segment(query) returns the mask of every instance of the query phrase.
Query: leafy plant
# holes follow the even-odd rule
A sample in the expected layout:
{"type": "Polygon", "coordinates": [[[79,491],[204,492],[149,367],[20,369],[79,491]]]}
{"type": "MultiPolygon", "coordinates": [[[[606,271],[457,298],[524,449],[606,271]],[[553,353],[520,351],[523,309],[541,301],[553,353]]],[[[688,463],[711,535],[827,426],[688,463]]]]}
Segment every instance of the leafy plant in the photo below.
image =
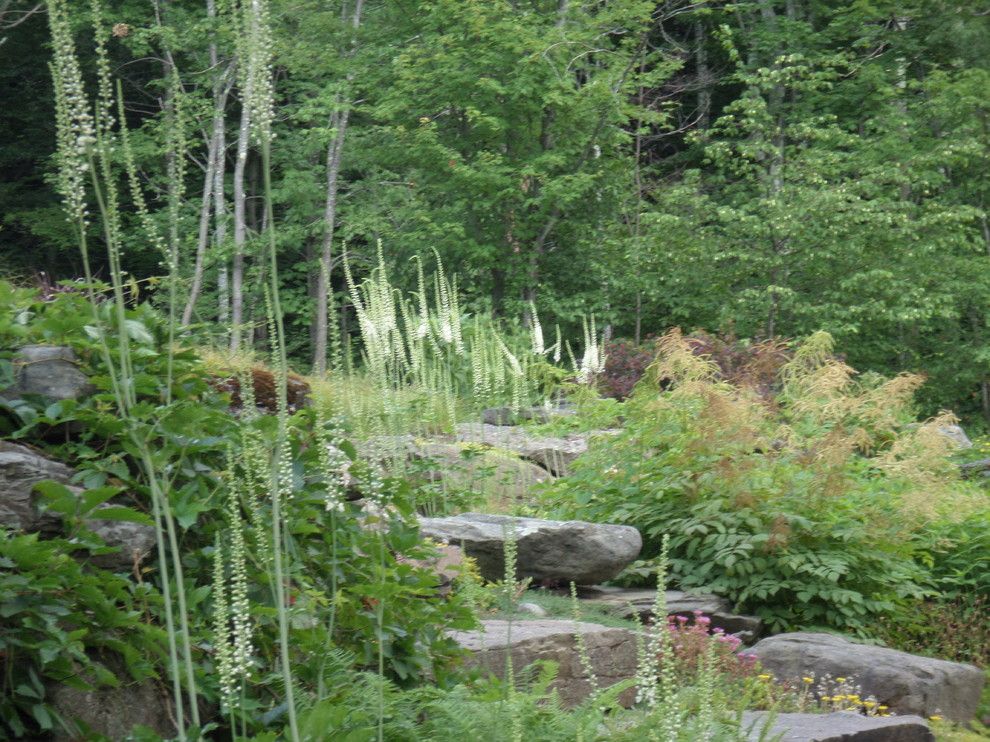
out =
{"type": "Polygon", "coordinates": [[[45,698],[49,683],[59,683],[86,690],[106,684],[115,686],[123,682],[101,660],[101,652],[122,657],[127,672],[134,681],[156,677],[165,652],[165,632],[145,620],[147,610],[158,610],[160,598],[152,586],[137,584],[123,576],[83,565],[80,559],[88,549],[62,539],[40,541],[38,534],[14,534],[0,527],[0,717],[0,733],[17,738],[71,728],[71,720],[61,718],[45,698]]]}
{"type": "MultiPolygon", "coordinates": [[[[772,630],[825,627],[874,636],[876,619],[930,590],[923,554],[932,523],[950,523],[985,508],[985,495],[961,482],[949,458],[950,444],[937,430],[949,419],[946,415],[919,426],[911,424],[911,397],[921,380],[907,375],[890,380],[859,378],[834,356],[830,337],[820,333],[799,346],[777,375],[778,395],[768,401],[748,386],[727,383],[713,360],[695,354],[690,340],[673,331],[660,340],[658,358],[625,406],[626,426],[620,435],[600,439],[586,456],[576,460],[572,476],[553,485],[546,502],[560,516],[636,525],[645,537],[645,557],[657,553],[661,534],[671,533],[671,578],[685,588],[704,588],[729,597],[742,609],[757,612],[772,630]]],[[[947,537],[944,548],[951,550],[958,541],[947,537]]]]}

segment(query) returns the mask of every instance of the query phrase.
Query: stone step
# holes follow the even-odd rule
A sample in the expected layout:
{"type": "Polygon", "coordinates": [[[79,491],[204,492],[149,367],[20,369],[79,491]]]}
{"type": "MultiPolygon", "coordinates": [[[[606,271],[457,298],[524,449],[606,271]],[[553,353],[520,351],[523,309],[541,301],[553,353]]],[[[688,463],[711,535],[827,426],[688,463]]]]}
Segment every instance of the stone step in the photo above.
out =
{"type": "Polygon", "coordinates": [[[916,716],[870,717],[848,712],[836,712],[827,714],[789,713],[777,714],[764,734],[768,719],[768,712],[743,712],[743,729],[754,742],[766,739],[776,739],[780,742],[934,742],[935,738],[924,719],[916,716]]]}
{"type": "MultiPolygon", "coordinates": [[[[577,648],[576,634],[580,633],[586,646],[591,665],[600,688],[605,689],[619,682],[635,677],[637,666],[636,638],[633,631],[591,623],[548,619],[512,621],[511,626],[507,620],[482,620],[480,630],[451,632],[450,636],[471,653],[465,666],[481,669],[501,678],[505,677],[507,656],[511,656],[515,675],[538,660],[552,660],[558,667],[557,677],[551,687],[557,691],[563,704],[571,708],[584,700],[592,691],[577,648]]],[[[636,689],[630,688],[619,697],[625,706],[632,705],[636,689]]]]}

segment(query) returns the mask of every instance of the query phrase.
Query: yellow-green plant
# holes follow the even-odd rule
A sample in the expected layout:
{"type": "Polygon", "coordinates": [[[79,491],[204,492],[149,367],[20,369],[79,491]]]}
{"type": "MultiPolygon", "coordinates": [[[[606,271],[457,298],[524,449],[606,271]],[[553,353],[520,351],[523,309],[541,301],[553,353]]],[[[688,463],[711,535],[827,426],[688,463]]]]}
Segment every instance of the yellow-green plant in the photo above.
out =
{"type": "Polygon", "coordinates": [[[960,480],[950,459],[951,444],[939,429],[954,419],[947,412],[921,423],[914,422],[911,403],[921,379],[906,374],[889,380],[860,376],[835,357],[830,337],[821,332],[808,339],[781,370],[777,394],[769,399],[744,385],[725,382],[711,359],[698,356],[682,335],[672,331],[658,342],[659,356],[624,407],[626,422],[623,433],[596,441],[590,452],[576,461],[570,477],[555,484],[548,498],[560,515],[636,525],[644,534],[646,557],[659,552],[662,534],[670,532],[671,579],[686,588],[708,588],[733,599],[741,608],[757,612],[774,630],[825,625],[871,636],[877,617],[891,614],[900,603],[927,590],[926,535],[934,524],[955,520],[986,507],[986,494],[960,480]]]}

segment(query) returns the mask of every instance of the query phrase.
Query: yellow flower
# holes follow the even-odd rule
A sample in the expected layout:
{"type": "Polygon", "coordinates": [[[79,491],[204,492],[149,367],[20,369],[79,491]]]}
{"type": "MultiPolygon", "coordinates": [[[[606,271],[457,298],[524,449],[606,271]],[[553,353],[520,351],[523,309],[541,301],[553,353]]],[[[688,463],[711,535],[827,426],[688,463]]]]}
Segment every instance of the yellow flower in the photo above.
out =
{"type": "Polygon", "coordinates": [[[821,700],[827,702],[832,700],[833,699],[829,696],[823,696],[822,695],[821,700]]]}
{"type": "Polygon", "coordinates": [[[941,721],[943,717],[937,714],[929,717],[930,721],[941,721]]]}
{"type": "Polygon", "coordinates": [[[769,680],[772,676],[768,674],[761,674],[757,676],[759,677],[758,678],[762,680],[769,680]]]}
{"type": "Polygon", "coordinates": [[[872,701],[864,701],[863,703],[866,707],[871,708],[877,705],[876,702],[872,701]]]}
{"type": "Polygon", "coordinates": [[[842,677],[839,677],[835,680],[840,683],[847,681],[846,680],[846,678],[842,677]]]}
{"type": "Polygon", "coordinates": [[[809,684],[813,683],[813,678],[809,677],[803,677],[802,679],[804,683],[809,684]]]}
{"type": "Polygon", "coordinates": [[[889,707],[885,705],[881,705],[877,708],[879,708],[879,710],[884,711],[888,710],[889,707]]]}

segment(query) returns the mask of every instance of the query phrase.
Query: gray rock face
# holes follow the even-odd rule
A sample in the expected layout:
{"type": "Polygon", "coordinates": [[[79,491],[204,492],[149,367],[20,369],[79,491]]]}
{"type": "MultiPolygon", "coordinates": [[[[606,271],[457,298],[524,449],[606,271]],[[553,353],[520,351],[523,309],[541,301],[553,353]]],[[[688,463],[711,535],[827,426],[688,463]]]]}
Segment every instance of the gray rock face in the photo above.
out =
{"type": "Polygon", "coordinates": [[[528,614],[538,618],[544,618],[548,616],[547,611],[541,606],[535,603],[529,602],[524,602],[517,604],[516,608],[519,612],[528,614]]]}
{"type": "Polygon", "coordinates": [[[938,429],[939,433],[952,441],[958,448],[965,449],[972,448],[973,444],[962,427],[958,425],[946,425],[938,429]]]}
{"type": "Polygon", "coordinates": [[[472,450],[466,444],[432,440],[421,441],[407,436],[383,436],[367,440],[361,447],[361,454],[400,467],[408,460],[427,464],[417,468],[416,475],[425,477],[429,481],[444,482],[456,490],[469,491],[483,496],[486,502],[486,509],[508,509],[527,498],[534,487],[553,478],[546,470],[512,452],[476,447],[472,450]]]}
{"type": "MultiPolygon", "coordinates": [[[[582,635],[599,687],[603,689],[635,676],[637,664],[635,633],[625,629],[611,628],[591,623],[544,619],[512,622],[510,638],[508,622],[503,620],[483,620],[481,630],[450,633],[453,639],[472,653],[467,662],[468,667],[477,667],[504,678],[507,654],[511,655],[515,672],[539,660],[550,660],[558,664],[558,674],[553,686],[566,706],[575,706],[590,694],[591,688],[579,656],[575,633],[582,635]]],[[[636,691],[629,688],[619,699],[630,706],[636,691]]]]}
{"type": "Polygon", "coordinates": [[[547,423],[551,418],[572,415],[577,411],[572,407],[564,404],[548,408],[540,406],[521,408],[515,413],[508,407],[500,407],[485,409],[482,413],[482,423],[499,426],[510,426],[519,424],[524,421],[533,420],[539,423],[547,423]]]}
{"type": "Polygon", "coordinates": [[[960,470],[963,477],[970,478],[990,478],[990,458],[987,458],[979,460],[965,463],[960,465],[960,470]]]}
{"type": "MultiPolygon", "coordinates": [[[[121,680],[120,687],[98,687],[89,691],[56,684],[50,685],[47,690],[47,699],[63,719],[71,725],[76,725],[80,722],[92,731],[109,739],[120,740],[128,738],[134,727],[140,725],[148,726],[164,738],[172,738],[176,731],[167,693],[163,692],[155,681],[149,680],[137,683],[129,678],[121,660],[106,658],[104,663],[121,680]]],[[[72,742],[84,738],[83,734],[70,733],[60,730],[51,737],[56,742],[72,742]]]]}
{"type": "MultiPolygon", "coordinates": [[[[696,610],[711,619],[711,626],[721,628],[727,633],[737,635],[745,644],[754,641],[761,631],[762,623],[758,617],[734,614],[728,600],[712,594],[696,594],[679,591],[666,591],[667,615],[679,615],[692,616],[696,610]]],[[[624,618],[632,618],[637,613],[642,620],[652,619],[656,592],[651,589],[608,587],[597,586],[581,589],[578,597],[608,608],[617,615],[624,618]]]]}
{"type": "Polygon", "coordinates": [[[486,580],[501,580],[504,575],[504,545],[507,529],[511,528],[517,543],[517,574],[519,578],[529,577],[535,580],[573,582],[584,585],[606,581],[616,576],[638,556],[642,543],[640,535],[636,529],[628,526],[596,524],[579,521],[556,521],[474,513],[469,513],[452,517],[420,519],[421,534],[426,537],[463,545],[467,554],[477,560],[480,571],[486,580]]]}
{"type": "Polygon", "coordinates": [[[545,437],[535,436],[520,428],[511,426],[470,423],[457,425],[456,436],[459,441],[485,444],[511,451],[545,469],[555,476],[566,476],[573,461],[588,450],[589,440],[595,436],[609,434],[611,431],[598,431],[586,434],[576,434],[565,437],[545,437]]]}
{"type": "Polygon", "coordinates": [[[87,523],[87,527],[98,535],[109,546],[118,548],[118,552],[94,555],[88,560],[91,564],[110,571],[131,571],[150,554],[156,543],[155,531],[153,527],[131,522],[111,520],[90,519],[87,523]]]}
{"type": "MultiPolygon", "coordinates": [[[[35,506],[36,498],[33,492],[35,485],[44,480],[53,480],[78,493],[83,490],[69,484],[73,472],[70,468],[59,462],[50,459],[24,446],[7,442],[0,442],[0,524],[18,531],[56,533],[61,530],[61,521],[54,513],[43,513],[35,506]]],[[[155,542],[155,533],[152,527],[124,521],[92,519],[86,525],[104,540],[108,546],[120,548],[118,552],[93,556],[89,561],[97,566],[114,571],[129,570],[148,555],[155,542]]]]}
{"type": "Polygon", "coordinates": [[[58,526],[58,520],[50,515],[42,515],[34,506],[33,487],[42,480],[53,480],[67,485],[73,472],[69,467],[45,457],[22,445],[0,441],[0,523],[14,530],[26,531],[55,530],[58,526]]]}
{"type": "Polygon", "coordinates": [[[21,348],[14,360],[15,372],[15,384],[2,393],[8,398],[23,394],[37,394],[52,400],[75,399],[92,392],[92,388],[87,377],[77,366],[75,354],[71,348],[60,346],[30,345],[21,348]]]}
{"type": "Polygon", "coordinates": [[[758,642],[751,650],[765,667],[780,680],[795,681],[804,676],[845,676],[860,687],[862,697],[872,696],[898,714],[917,714],[926,718],[936,714],[961,722],[969,721],[976,712],[984,680],[983,672],[970,665],[923,657],[885,648],[858,644],[830,634],[797,632],[778,635],[758,642]]]}
{"type": "Polygon", "coordinates": [[[760,735],[768,723],[767,712],[743,712],[743,729],[754,742],[764,739],[777,739],[781,742],[934,742],[935,738],[924,719],[914,716],[869,717],[847,712],[835,712],[827,714],[789,713],[779,714],[770,725],[765,737],[760,735]]]}

